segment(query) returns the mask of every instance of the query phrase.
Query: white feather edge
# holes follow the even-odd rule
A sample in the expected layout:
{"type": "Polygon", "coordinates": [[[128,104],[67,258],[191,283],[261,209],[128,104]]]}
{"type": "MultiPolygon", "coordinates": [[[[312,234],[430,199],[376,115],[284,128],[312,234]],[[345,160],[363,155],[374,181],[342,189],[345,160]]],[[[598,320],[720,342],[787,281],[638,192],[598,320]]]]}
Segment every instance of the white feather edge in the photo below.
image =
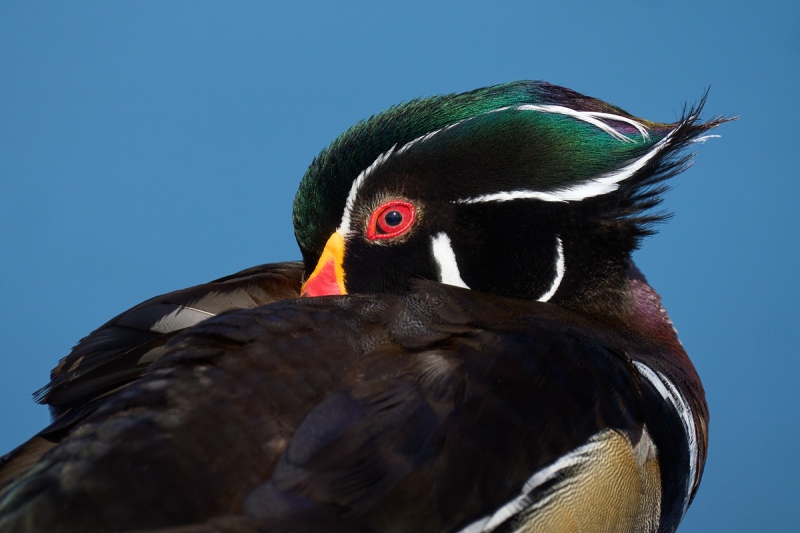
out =
{"type": "Polygon", "coordinates": [[[643,363],[638,361],[633,361],[642,376],[652,384],[665,400],[670,403],[679,415],[687,437],[687,444],[689,455],[689,468],[690,472],[687,483],[687,492],[684,500],[683,513],[686,513],[691,499],[691,495],[698,482],[698,462],[699,448],[693,414],[685,399],[674,384],[662,374],[653,370],[643,363]]]}
{"type": "Polygon", "coordinates": [[[691,140],[690,142],[695,143],[704,143],[708,140],[714,138],[721,138],[721,135],[715,134],[709,134],[711,135],[707,135],[701,136],[691,140]]]}
{"type": "MultiPolygon", "coordinates": [[[[505,504],[492,514],[481,518],[462,529],[457,533],[489,533],[520,512],[531,512],[545,505],[554,495],[549,496],[531,505],[530,494],[538,487],[552,479],[565,469],[579,464],[587,459],[602,443],[591,439],[586,443],[533,474],[525,483],[519,495],[505,504]]],[[[687,494],[684,501],[683,515],[688,508],[691,493],[697,482],[697,467],[698,447],[693,416],[686,401],[672,382],[660,373],[654,371],[642,362],[634,361],[635,365],[643,377],[649,381],[663,397],[675,408],[681,419],[686,433],[690,459],[690,474],[688,480],[687,494]]]]}
{"type": "Polygon", "coordinates": [[[491,515],[482,518],[472,523],[457,533],[489,533],[509,519],[523,511],[532,511],[546,504],[550,498],[546,498],[531,507],[530,494],[543,484],[554,478],[566,469],[579,464],[591,456],[602,444],[598,441],[590,440],[590,441],[558,459],[551,464],[537,471],[526,481],[520,494],[501,507],[491,515]]]}

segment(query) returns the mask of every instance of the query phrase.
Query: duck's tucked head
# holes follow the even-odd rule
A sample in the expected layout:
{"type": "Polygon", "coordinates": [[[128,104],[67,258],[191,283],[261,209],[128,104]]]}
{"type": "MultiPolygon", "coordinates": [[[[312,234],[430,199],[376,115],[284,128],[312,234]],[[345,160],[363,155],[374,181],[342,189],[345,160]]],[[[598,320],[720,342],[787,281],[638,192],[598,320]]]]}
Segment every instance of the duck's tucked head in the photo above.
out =
{"type": "Polygon", "coordinates": [[[404,293],[418,277],[500,295],[546,301],[586,311],[608,312],[608,308],[624,304],[631,253],[659,216],[648,212],[660,201],[664,180],[684,169],[690,157],[680,155],[681,149],[721,121],[698,122],[699,106],[674,125],[645,121],[599,100],[544,82],[517,82],[459,94],[416,100],[393,108],[360,123],[343,134],[314,161],[303,178],[294,206],[295,233],[308,271],[303,293],[308,296],[352,293],[404,293]]]}

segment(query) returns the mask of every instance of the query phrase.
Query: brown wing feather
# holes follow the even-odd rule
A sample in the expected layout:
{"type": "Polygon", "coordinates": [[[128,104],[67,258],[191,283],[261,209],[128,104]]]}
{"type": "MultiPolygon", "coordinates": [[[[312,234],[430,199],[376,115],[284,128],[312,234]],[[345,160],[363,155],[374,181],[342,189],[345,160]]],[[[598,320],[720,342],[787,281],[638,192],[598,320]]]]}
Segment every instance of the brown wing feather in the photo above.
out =
{"type": "Polygon", "coordinates": [[[166,342],[177,332],[228,310],[251,308],[281,300],[298,297],[302,273],[302,263],[276,263],[254,267],[208,283],[176,291],[150,299],[120,314],[81,340],[52,372],[50,383],[36,393],[40,402],[48,404],[56,418],[136,379],[147,366],[162,356],[166,342]]]}
{"type": "Polygon", "coordinates": [[[82,339],[51,373],[51,382],[37,393],[40,402],[49,404],[54,422],[27,442],[0,458],[0,488],[32,466],[78,423],[104,403],[108,396],[128,386],[140,377],[147,368],[164,354],[166,343],[180,331],[226,311],[251,308],[299,296],[303,267],[298,261],[260,265],[208,283],[176,291],[150,299],[122,313],[82,339]]]}

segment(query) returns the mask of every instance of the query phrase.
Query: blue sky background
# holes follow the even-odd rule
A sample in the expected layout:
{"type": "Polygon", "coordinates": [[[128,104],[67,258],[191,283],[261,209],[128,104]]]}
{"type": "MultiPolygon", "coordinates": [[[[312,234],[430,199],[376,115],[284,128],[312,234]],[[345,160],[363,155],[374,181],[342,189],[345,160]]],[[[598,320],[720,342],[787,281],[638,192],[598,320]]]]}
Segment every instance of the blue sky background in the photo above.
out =
{"type": "Polygon", "coordinates": [[[293,194],[303,171],[317,153],[348,126],[395,103],[419,96],[462,91],[517,79],[545,79],[600,98],[650,120],[671,121],[712,86],[705,115],[741,115],[741,120],[718,129],[723,137],[699,146],[696,166],[676,179],[664,205],[676,214],[636,255],[637,263],[661,295],[705,383],[712,415],[710,453],[701,489],[680,531],[788,531],[798,527],[800,415],[798,270],[798,107],[793,100],[800,92],[800,9],[790,2],[583,2],[396,2],[386,6],[371,2],[225,3],[193,0],[168,2],[1,2],[0,7],[0,332],[6,343],[0,355],[0,454],[11,449],[48,423],[47,410],[32,403],[31,393],[47,382],[48,372],[78,339],[121,311],[151,296],[216,278],[259,263],[299,258],[290,221],[293,194]]]}

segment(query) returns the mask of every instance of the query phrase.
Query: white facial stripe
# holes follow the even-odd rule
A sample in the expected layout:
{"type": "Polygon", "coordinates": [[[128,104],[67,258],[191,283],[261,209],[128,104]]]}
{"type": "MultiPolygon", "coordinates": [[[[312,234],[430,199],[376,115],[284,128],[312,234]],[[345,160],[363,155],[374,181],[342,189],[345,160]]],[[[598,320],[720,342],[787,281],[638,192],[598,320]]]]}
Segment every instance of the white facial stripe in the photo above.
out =
{"type": "Polygon", "coordinates": [[[351,217],[358,191],[370,174],[372,174],[376,168],[384,163],[394,152],[396,145],[382,154],[366,169],[360,173],[351,186],[346,202],[344,213],[338,230],[345,238],[350,233],[351,217]]]}
{"type": "Polygon", "coordinates": [[[651,369],[642,362],[634,361],[635,365],[644,378],[654,386],[664,399],[669,401],[679,415],[687,436],[687,443],[689,454],[689,472],[687,492],[684,502],[683,513],[687,511],[692,492],[698,482],[698,460],[699,450],[693,414],[685,399],[674,384],[662,374],[651,369]]]}
{"type": "Polygon", "coordinates": [[[453,203],[464,204],[502,202],[523,199],[536,199],[551,202],[567,202],[567,200],[563,199],[558,196],[557,191],[551,193],[531,190],[516,190],[512,191],[503,191],[466,199],[459,199],[453,203]]]}
{"type": "MultiPolygon", "coordinates": [[[[425,142],[440,133],[453,128],[465,122],[481,116],[481,114],[461,120],[413,139],[395,151],[396,145],[377,157],[373,163],[358,175],[351,186],[346,203],[345,210],[338,230],[345,236],[349,235],[352,212],[359,189],[367,178],[394,153],[402,154],[416,144],[425,142]]],[[[638,122],[629,118],[608,113],[585,111],[577,111],[567,107],[554,105],[543,105],[523,104],[513,109],[524,111],[535,111],[560,114],[573,117],[593,125],[617,139],[623,142],[634,142],[599,119],[608,119],[632,125],[640,132],[644,139],[648,139],[649,135],[645,126],[638,122]]],[[[459,200],[458,203],[467,203],[505,201],[526,198],[533,198],[547,201],[562,202],[574,199],[581,199],[603,193],[592,194],[578,198],[562,197],[560,190],[549,193],[533,191],[512,191],[510,192],[493,194],[466,200],[459,200]]],[[[513,108],[506,105],[483,114],[504,111],[513,108]]],[[[605,193],[616,189],[615,185],[605,193]]],[[[602,177],[592,181],[604,179],[602,177]]],[[[627,179],[623,177],[618,180],[627,179]]]]}
{"type": "Polygon", "coordinates": [[[453,128],[467,120],[475,117],[471,117],[459,121],[416,138],[410,141],[397,150],[395,145],[386,152],[378,156],[374,162],[366,169],[359,174],[351,186],[346,203],[345,210],[338,230],[345,236],[349,234],[351,221],[352,212],[358,192],[366,179],[380,166],[394,154],[402,154],[415,144],[427,141],[439,133],[453,128]]]}
{"type": "Polygon", "coordinates": [[[442,232],[432,238],[432,243],[433,255],[439,268],[440,274],[440,281],[445,284],[457,286],[470,289],[461,278],[454,253],[449,236],[442,232]]]}
{"type": "Polygon", "coordinates": [[[561,457],[553,463],[538,471],[525,482],[521,494],[501,507],[492,515],[479,519],[460,531],[459,533],[489,533],[501,525],[509,519],[523,511],[529,512],[546,504],[554,495],[545,498],[533,507],[531,505],[530,494],[534,492],[537,488],[561,474],[564,470],[585,462],[591,455],[599,450],[602,445],[600,441],[591,440],[586,444],[561,457]]]}
{"type": "Polygon", "coordinates": [[[626,166],[616,171],[607,173],[595,178],[573,186],[546,192],[530,190],[519,190],[498,192],[471,198],[456,200],[455,203],[468,204],[479,203],[500,202],[523,199],[535,199],[552,202],[563,202],[578,201],[612,192],[619,188],[619,183],[633,176],[658,154],[663,150],[674,132],[674,130],[656,144],[643,156],[626,166]]]}
{"type": "Polygon", "coordinates": [[[557,245],[556,270],[556,275],[550,287],[543,295],[538,298],[538,302],[545,302],[549,301],[558,289],[564,277],[565,271],[565,262],[563,248],[563,244],[560,237],[556,236],[557,245]]]}
{"type": "Polygon", "coordinates": [[[402,154],[414,145],[420,143],[428,141],[429,139],[442,132],[453,128],[461,124],[466,121],[470,120],[476,117],[472,117],[460,120],[454,123],[439,129],[433,131],[421,136],[414,139],[410,141],[400,148],[397,152],[398,154],[402,154]]]}

